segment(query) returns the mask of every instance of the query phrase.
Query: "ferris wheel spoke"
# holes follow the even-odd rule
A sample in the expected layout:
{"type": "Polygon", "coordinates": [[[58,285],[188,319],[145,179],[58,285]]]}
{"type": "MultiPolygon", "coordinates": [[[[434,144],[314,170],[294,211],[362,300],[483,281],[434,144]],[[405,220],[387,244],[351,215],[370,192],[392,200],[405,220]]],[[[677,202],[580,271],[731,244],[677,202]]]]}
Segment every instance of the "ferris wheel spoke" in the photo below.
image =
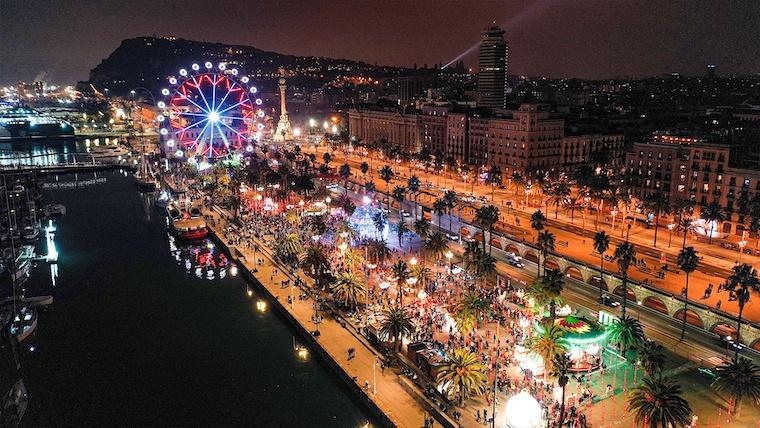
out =
{"type": "Polygon", "coordinates": [[[215,124],[220,135],[221,135],[226,147],[229,148],[230,146],[229,140],[228,140],[218,123],[216,124],[215,124]]]}
{"type": "Polygon", "coordinates": [[[248,139],[242,133],[226,124],[222,122],[223,125],[234,132],[241,138],[244,140],[248,139]]]}
{"type": "MultiPolygon", "coordinates": [[[[195,77],[194,77],[192,78],[196,85],[197,93],[199,93],[201,96],[203,100],[206,107],[205,111],[208,112],[214,110],[210,107],[203,91],[200,84],[196,81],[195,77]]],[[[205,76],[201,78],[201,82],[202,81],[205,76]]],[[[201,108],[201,110],[205,110],[203,109],[201,108]]]]}
{"type": "Polygon", "coordinates": [[[208,121],[208,117],[197,122],[195,122],[183,128],[176,132],[183,132],[189,129],[194,127],[199,126],[203,123],[207,121],[208,121]]]}
{"type": "Polygon", "coordinates": [[[179,92],[179,91],[175,91],[181,96],[181,98],[189,102],[198,108],[199,110],[204,111],[208,111],[208,110],[198,104],[185,95],[179,92]]]}
{"type": "MultiPolygon", "coordinates": [[[[232,91],[230,88],[227,88],[227,91],[224,96],[221,100],[218,105],[219,107],[223,106],[225,101],[229,95],[232,91]]],[[[234,87],[234,82],[232,86],[234,87]]]]}
{"type": "Polygon", "coordinates": [[[201,131],[196,138],[193,143],[193,144],[197,145],[200,139],[203,135],[211,122],[207,122],[204,126],[201,131]]]}
{"type": "Polygon", "coordinates": [[[233,105],[223,110],[218,111],[218,112],[216,113],[221,114],[234,108],[246,103],[247,99],[244,99],[244,100],[233,105]]]}

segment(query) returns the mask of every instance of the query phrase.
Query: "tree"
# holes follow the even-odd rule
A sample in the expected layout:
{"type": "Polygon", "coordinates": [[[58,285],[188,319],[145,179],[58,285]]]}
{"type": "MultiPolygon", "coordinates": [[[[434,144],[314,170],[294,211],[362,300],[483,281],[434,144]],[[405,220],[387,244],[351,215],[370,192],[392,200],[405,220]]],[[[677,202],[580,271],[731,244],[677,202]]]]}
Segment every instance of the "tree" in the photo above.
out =
{"type": "Polygon", "coordinates": [[[653,377],[656,375],[662,376],[662,372],[665,362],[665,351],[662,345],[650,340],[644,339],[637,349],[637,355],[644,371],[648,377],[653,377]]]}
{"type": "Polygon", "coordinates": [[[279,258],[289,264],[291,264],[295,262],[302,251],[302,247],[300,239],[296,233],[289,233],[281,236],[276,246],[275,253],[279,258]]]}
{"type": "MultiPolygon", "coordinates": [[[[737,265],[732,268],[732,272],[727,279],[724,288],[730,292],[730,295],[736,299],[739,307],[737,331],[737,341],[741,341],[740,331],[742,322],[742,316],[745,305],[750,299],[752,294],[760,295],[760,284],[758,280],[757,271],[748,264],[745,263],[741,265],[737,265]]],[[[738,348],[736,352],[738,355],[738,348]]]]}
{"type": "Polygon", "coordinates": [[[487,178],[486,183],[490,184],[492,188],[492,192],[491,199],[493,202],[494,198],[495,187],[501,185],[502,181],[502,172],[499,166],[495,165],[492,165],[489,170],[487,178]]]}
{"type": "Polygon", "coordinates": [[[461,313],[466,313],[471,314],[478,323],[479,324],[481,319],[492,310],[491,303],[480,294],[479,292],[469,291],[462,296],[460,300],[455,306],[455,311],[461,313]]]}
{"type": "Polygon", "coordinates": [[[556,311],[557,303],[561,301],[561,294],[564,288],[565,282],[565,275],[560,271],[556,269],[551,269],[546,271],[540,281],[546,294],[549,298],[550,319],[552,323],[556,317],[556,311]]]}
{"type": "MultiPolygon", "coordinates": [[[[595,250],[600,254],[600,278],[603,278],[604,270],[604,259],[605,261],[604,253],[609,249],[610,245],[610,237],[603,231],[599,231],[595,233],[593,240],[593,246],[595,250]]],[[[599,291],[599,298],[601,302],[603,291],[601,281],[600,280],[599,291]]]]}
{"type": "Polygon", "coordinates": [[[391,273],[396,280],[397,284],[397,305],[401,308],[403,305],[403,285],[406,280],[409,276],[409,271],[407,263],[399,258],[391,267],[391,273]]]}
{"type": "Polygon", "coordinates": [[[393,306],[384,310],[380,320],[380,326],[378,332],[381,337],[386,338],[392,338],[394,341],[394,352],[400,352],[401,339],[403,336],[410,335],[414,332],[414,326],[412,322],[412,316],[405,310],[399,306],[393,306]]]}
{"type": "Polygon", "coordinates": [[[626,313],[626,305],[628,298],[628,291],[627,287],[628,271],[629,267],[637,262],[635,246],[626,241],[625,242],[618,244],[613,255],[613,259],[617,262],[619,270],[623,277],[622,288],[623,286],[623,296],[621,312],[622,316],[624,317],[626,313]]]}
{"type": "MultiPolygon", "coordinates": [[[[483,249],[485,252],[486,248],[486,232],[489,232],[489,241],[494,225],[499,221],[499,209],[493,205],[489,205],[478,208],[475,213],[474,224],[480,228],[481,228],[483,249]]],[[[490,247],[490,241],[488,246],[490,247]]],[[[489,252],[490,255],[490,248],[489,252]]]]}
{"type": "Polygon", "coordinates": [[[332,286],[332,291],[336,298],[342,303],[351,307],[355,311],[358,301],[366,296],[366,286],[352,271],[347,271],[342,274],[332,286]]]}
{"type": "Polygon", "coordinates": [[[680,340],[684,339],[687,318],[688,302],[688,291],[690,274],[699,266],[699,258],[695,249],[691,246],[682,249],[677,258],[677,263],[682,271],[685,273],[685,300],[684,304],[682,324],[680,340]]]}
{"type": "Polygon", "coordinates": [[[348,190],[347,183],[348,180],[351,175],[351,169],[349,164],[345,163],[339,168],[339,174],[342,179],[343,179],[344,183],[344,191],[346,195],[348,190]]]}
{"type": "Polygon", "coordinates": [[[324,153],[323,158],[324,164],[329,167],[329,165],[332,159],[332,157],[330,153],[324,153]]]}
{"type": "Polygon", "coordinates": [[[411,231],[407,225],[404,221],[403,216],[393,227],[396,232],[400,249],[403,245],[403,240],[404,236],[410,233],[411,231]]]}
{"type": "Polygon", "coordinates": [[[374,260],[376,264],[380,265],[384,264],[385,260],[389,258],[391,254],[391,250],[388,246],[386,241],[381,239],[382,240],[373,240],[369,242],[368,247],[368,252],[374,260]]]}
{"type": "Polygon", "coordinates": [[[547,371],[551,372],[555,355],[567,353],[567,347],[563,338],[564,331],[555,324],[551,323],[542,331],[531,339],[528,345],[530,350],[543,358],[547,371]]]}
{"type": "Polygon", "coordinates": [[[425,244],[425,249],[432,255],[437,259],[440,259],[445,253],[449,249],[448,245],[448,241],[444,235],[438,232],[434,232],[426,239],[425,244]]]}
{"type": "Polygon", "coordinates": [[[416,234],[420,237],[421,241],[425,241],[430,234],[431,228],[430,222],[423,218],[415,221],[413,227],[416,234]]]}
{"type": "Polygon", "coordinates": [[[657,247],[657,238],[659,226],[659,217],[663,214],[668,214],[670,211],[670,205],[666,195],[661,192],[656,192],[654,193],[647,194],[642,202],[642,208],[643,208],[653,214],[655,226],[654,241],[653,246],[657,247]]]}
{"type": "Polygon", "coordinates": [[[544,231],[539,234],[538,239],[539,258],[538,263],[538,269],[537,276],[541,277],[541,268],[542,264],[541,260],[543,256],[544,264],[545,264],[546,257],[549,251],[554,251],[555,247],[555,238],[554,234],[549,231],[544,231]]]}
{"type": "Polygon", "coordinates": [[[643,379],[641,384],[632,389],[628,398],[628,410],[634,413],[636,424],[648,428],[664,428],[671,427],[676,428],[688,426],[691,421],[691,409],[689,403],[681,397],[682,392],[680,385],[671,380],[655,379],[648,377],[643,379]]]}
{"type": "Polygon", "coordinates": [[[538,233],[545,228],[546,222],[546,218],[540,210],[536,210],[531,216],[531,228],[533,229],[538,233]]]}
{"type": "Polygon", "coordinates": [[[735,355],[732,360],[716,368],[716,378],[711,385],[718,391],[728,394],[737,414],[743,399],[748,398],[755,404],[760,404],[760,368],[750,360],[741,356],[735,355]]]}
{"type": "Polygon", "coordinates": [[[570,203],[570,199],[571,189],[569,184],[565,182],[558,182],[552,189],[550,196],[550,200],[551,204],[555,206],[555,219],[559,218],[558,217],[558,211],[560,206],[566,206],[570,203]]]}
{"type": "Polygon", "coordinates": [[[523,177],[520,173],[516,172],[514,172],[511,177],[512,182],[512,186],[514,190],[514,194],[516,197],[519,190],[519,189],[524,188],[525,188],[525,181],[523,177]]]}
{"type": "Polygon", "coordinates": [[[369,166],[367,162],[362,162],[360,166],[360,170],[362,173],[365,179],[366,179],[366,175],[369,170],[369,166]]]}
{"type": "Polygon", "coordinates": [[[427,290],[427,285],[432,278],[432,273],[431,269],[424,265],[420,263],[413,266],[410,272],[413,277],[417,278],[417,282],[421,289],[427,290]]]}
{"type": "Polygon", "coordinates": [[[438,218],[438,226],[440,229],[441,225],[441,216],[446,213],[448,206],[445,200],[443,199],[439,199],[434,202],[432,207],[434,212],[438,218]]]}
{"type": "Polygon", "coordinates": [[[608,338],[610,342],[616,344],[624,356],[629,347],[638,347],[644,339],[644,334],[642,325],[638,320],[627,316],[622,316],[609,325],[608,330],[608,338]]]}
{"type": "Polygon", "coordinates": [[[417,193],[420,189],[421,185],[421,181],[415,174],[409,177],[407,184],[407,189],[409,193],[413,196],[414,204],[414,217],[416,220],[417,212],[417,197],[418,197],[417,193]]]}
{"type": "Polygon", "coordinates": [[[387,208],[390,213],[390,197],[391,193],[390,188],[390,183],[394,176],[394,173],[390,166],[386,165],[379,171],[381,179],[386,182],[388,191],[387,192],[387,208]]]}
{"type": "Polygon", "coordinates": [[[558,385],[562,388],[562,393],[560,405],[560,414],[558,426],[563,426],[565,411],[565,399],[566,387],[569,381],[569,374],[572,364],[569,356],[563,353],[554,355],[551,366],[551,370],[548,375],[557,379],[558,385]]]}
{"type": "Polygon", "coordinates": [[[385,229],[385,228],[387,221],[385,214],[380,211],[378,211],[373,215],[372,219],[378,234],[382,234],[385,229]]]}
{"type": "Polygon", "coordinates": [[[436,380],[439,386],[447,386],[447,394],[450,399],[458,398],[459,406],[463,405],[464,401],[471,396],[482,394],[486,389],[486,372],[485,367],[479,360],[478,356],[474,353],[462,348],[458,348],[448,355],[447,359],[440,366],[437,373],[436,380]]]}
{"type": "Polygon", "coordinates": [[[399,205],[399,217],[403,220],[402,209],[406,194],[406,188],[402,186],[395,186],[391,194],[393,198],[399,205]]]}
{"type": "Polygon", "coordinates": [[[301,266],[304,271],[310,273],[315,280],[315,282],[317,289],[321,289],[321,281],[323,276],[329,269],[330,265],[323,246],[319,244],[310,244],[307,248],[302,257],[301,266]]]}
{"type": "Polygon", "coordinates": [[[700,215],[700,218],[709,223],[710,223],[710,228],[708,240],[710,244],[712,242],[712,238],[716,223],[719,224],[723,223],[726,219],[726,216],[722,208],[718,202],[712,202],[707,206],[702,208],[700,215]]]}
{"type": "Polygon", "coordinates": [[[443,198],[446,202],[449,212],[449,230],[453,232],[452,229],[452,222],[453,210],[455,206],[456,208],[458,198],[456,193],[452,190],[447,190],[444,194],[443,198]]]}

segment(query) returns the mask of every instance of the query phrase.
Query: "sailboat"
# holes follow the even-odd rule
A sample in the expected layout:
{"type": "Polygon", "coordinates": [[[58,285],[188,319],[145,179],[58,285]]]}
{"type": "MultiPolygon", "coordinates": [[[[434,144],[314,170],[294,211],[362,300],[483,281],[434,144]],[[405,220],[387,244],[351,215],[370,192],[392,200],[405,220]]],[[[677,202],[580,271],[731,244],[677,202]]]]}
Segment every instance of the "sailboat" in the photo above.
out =
{"type": "Polygon", "coordinates": [[[139,170],[135,174],[136,184],[140,189],[148,191],[154,191],[159,187],[159,183],[156,174],[146,156],[144,150],[144,144],[141,153],[141,158],[139,170]]]}

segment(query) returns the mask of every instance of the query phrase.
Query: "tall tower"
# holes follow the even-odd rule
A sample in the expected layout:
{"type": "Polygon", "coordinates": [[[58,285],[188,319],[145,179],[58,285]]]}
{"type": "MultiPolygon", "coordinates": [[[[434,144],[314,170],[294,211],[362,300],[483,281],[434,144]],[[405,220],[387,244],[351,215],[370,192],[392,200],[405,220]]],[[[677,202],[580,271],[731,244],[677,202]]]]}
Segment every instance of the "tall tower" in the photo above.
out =
{"type": "Polygon", "coordinates": [[[495,108],[506,108],[506,102],[507,68],[508,58],[508,49],[507,44],[504,38],[505,31],[499,27],[494,25],[482,33],[482,39],[479,52],[479,63],[477,85],[478,83],[478,91],[479,105],[484,107],[495,108]]]}
{"type": "Polygon", "coordinates": [[[273,139],[276,142],[280,142],[289,141],[293,139],[292,129],[286,107],[285,90],[286,90],[285,77],[284,79],[285,74],[284,70],[280,67],[279,72],[280,77],[279,80],[280,103],[281,113],[273,139]]]}

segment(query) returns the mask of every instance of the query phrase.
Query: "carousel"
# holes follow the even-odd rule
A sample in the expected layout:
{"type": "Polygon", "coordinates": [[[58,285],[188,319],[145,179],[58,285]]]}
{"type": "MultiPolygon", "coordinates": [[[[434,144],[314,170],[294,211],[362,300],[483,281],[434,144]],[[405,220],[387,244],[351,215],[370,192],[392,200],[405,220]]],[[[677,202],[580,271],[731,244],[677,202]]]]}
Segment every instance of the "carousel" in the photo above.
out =
{"type": "MultiPolygon", "coordinates": [[[[572,364],[571,371],[576,372],[590,372],[599,369],[602,363],[602,350],[608,334],[604,326],[593,320],[580,316],[569,314],[569,306],[557,311],[563,315],[554,320],[554,325],[564,332],[562,339],[567,345],[569,356],[572,364]]],[[[544,330],[544,326],[536,322],[535,328],[540,335],[544,330]]]]}

